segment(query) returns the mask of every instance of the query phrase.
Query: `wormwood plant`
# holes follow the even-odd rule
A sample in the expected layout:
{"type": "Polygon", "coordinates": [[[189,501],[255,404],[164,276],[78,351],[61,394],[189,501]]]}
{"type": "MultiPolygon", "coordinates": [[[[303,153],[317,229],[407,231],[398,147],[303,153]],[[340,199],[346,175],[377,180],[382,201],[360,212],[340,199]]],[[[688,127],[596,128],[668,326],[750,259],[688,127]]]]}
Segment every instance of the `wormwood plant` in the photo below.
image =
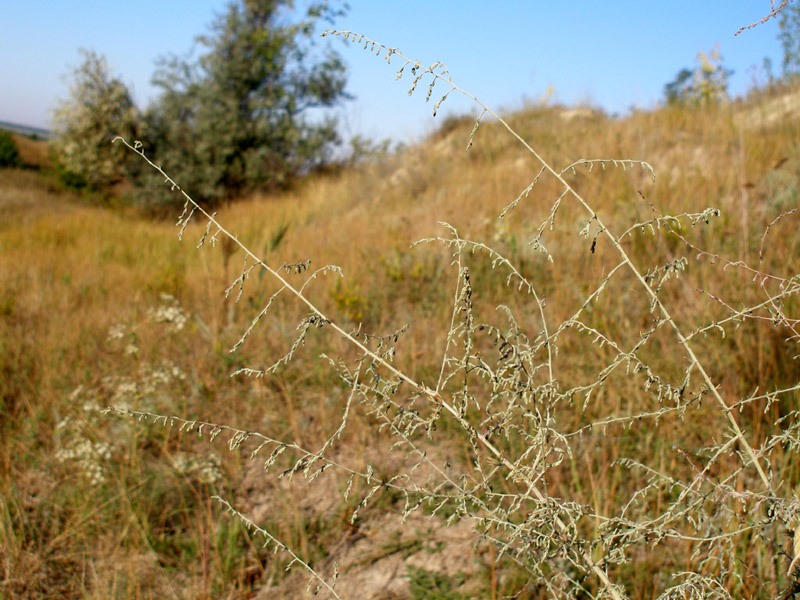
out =
{"type": "MultiPolygon", "coordinates": [[[[641,191],[656,175],[647,161],[627,159],[581,159],[557,168],[502,117],[453,82],[444,63],[425,66],[399,51],[349,31],[328,31],[400,65],[396,77],[411,76],[410,94],[425,85],[427,102],[441,86],[433,113],[452,92],[468,96],[481,109],[465,144],[469,151],[489,116],[538,163],[527,184],[497,217],[509,220],[529,202],[547,203],[535,225],[526,225],[536,268],[524,268],[497,245],[470,239],[445,222],[442,234],[416,243],[445,249],[453,274],[449,324],[435,360],[435,374],[425,381],[402,367],[403,337],[414,324],[398,323],[391,333],[351,330],[324,311],[311,295],[314,279],[345,273],[333,265],[311,271],[309,262],[271,265],[252,251],[146,156],[142,143],[119,140],[141,156],[185,201],[177,223],[181,240],[192,218],[205,221],[198,248],[227,239],[244,254],[244,267],[225,293],[239,299],[256,274],[271,277],[274,290],[231,350],[243,346],[280,299],[289,296],[307,312],[285,354],[267,366],[238,368],[233,376],[269,377],[301,357],[303,343],[313,334],[328,332],[346,342],[351,353],[325,359],[347,387],[338,426],[313,448],[279,434],[120,408],[106,412],[167,424],[214,439],[223,435],[232,450],[248,448],[269,473],[313,481],[338,470],[346,479],[344,500],[358,489],[352,522],[383,493],[398,499],[399,519],[423,511],[450,524],[467,519],[478,544],[494,548],[496,563],[523,575],[511,593],[525,597],[585,597],[622,599],[642,590],[636,570],[646,569],[652,595],[662,598],[727,598],[795,593],[794,549],[783,549],[800,518],[800,507],[794,492],[798,477],[794,453],[800,446],[799,384],[792,371],[772,389],[738,397],[719,387],[720,358],[711,344],[753,324],[773,327],[792,349],[797,343],[799,276],[767,271],[769,238],[797,208],[775,215],[760,237],[758,262],[728,259],[704,245],[711,240],[703,231],[723,216],[716,207],[665,215],[641,191]],[[409,468],[387,476],[349,464],[336,451],[358,403],[366,409],[375,427],[407,455],[409,468]],[[631,197],[650,208],[650,218],[624,225],[619,215],[600,210],[578,189],[581,176],[623,172],[632,183],[631,197]],[[716,310],[703,312],[682,282],[687,270],[707,266],[740,273],[744,304],[704,291],[716,310]],[[558,252],[564,239],[578,234],[599,275],[581,288],[557,295],[564,274],[582,259],[558,252]],[[434,450],[438,441],[457,432],[465,452],[461,460],[449,460],[434,450]],[[491,288],[481,284],[499,273],[506,286],[491,288]],[[623,313],[618,323],[606,319],[608,309],[623,313]],[[499,288],[502,298],[482,299],[499,288]],[[669,241],[657,245],[656,233],[669,241]]],[[[338,599],[339,565],[311,565],[275,533],[242,513],[230,499],[217,497],[219,504],[264,537],[265,543],[311,574],[310,589],[338,599]]]]}

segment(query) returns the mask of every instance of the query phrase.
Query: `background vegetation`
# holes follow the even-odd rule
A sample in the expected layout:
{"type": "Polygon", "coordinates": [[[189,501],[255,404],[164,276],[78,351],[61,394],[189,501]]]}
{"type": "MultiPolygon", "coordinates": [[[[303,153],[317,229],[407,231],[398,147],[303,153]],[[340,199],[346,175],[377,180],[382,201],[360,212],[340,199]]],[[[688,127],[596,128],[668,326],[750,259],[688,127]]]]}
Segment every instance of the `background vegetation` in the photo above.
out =
{"type": "Polygon", "coordinates": [[[18,165],[20,161],[19,156],[19,151],[15,141],[10,133],[2,130],[0,130],[0,167],[14,167],[18,165]]]}
{"type": "MultiPolygon", "coordinates": [[[[770,496],[731,439],[728,421],[697,377],[684,379],[687,360],[667,331],[656,329],[651,303],[630,276],[616,276],[597,300],[585,302],[619,263],[609,246],[579,209],[564,202],[551,229],[547,226],[563,191],[497,124],[483,123],[467,153],[472,119],[452,119],[424,143],[338,173],[309,176],[287,191],[249,194],[224,211],[225,226],[293,282],[329,262],[341,266],[344,277],[321,277],[308,283],[307,294],[344,328],[389,336],[364,343],[394,349],[393,364],[416,381],[436,382],[453,314],[453,291],[466,289],[451,248],[431,243],[407,250],[415,239],[448,235],[437,222],[445,219],[466,239],[485,240],[536,285],[550,323],[574,323],[560,331],[552,363],[561,391],[576,390],[574,401],[527,405],[529,420],[546,411],[563,442],[546,441],[542,477],[550,500],[507,518],[511,526],[533,521],[550,506],[577,508],[574,539],[550,535],[547,547],[522,539],[533,552],[499,554],[503,532],[486,528],[481,539],[448,490],[442,507],[427,503],[403,524],[389,514],[403,511],[405,495],[385,484],[400,476],[427,482],[430,466],[399,447],[378,406],[352,402],[344,373],[362,357],[340,339],[311,328],[294,359],[266,377],[228,377],[242,367],[267,367],[284,355],[309,309],[280,298],[237,352],[229,352],[277,290],[262,270],[251,271],[237,300],[244,255],[201,222],[188,222],[177,245],[174,224],[154,221],[135,211],[88,206],[43,175],[46,147],[13,136],[27,169],[3,169],[0,194],[0,592],[11,597],[182,598],[299,597],[309,579],[243,524],[223,514],[211,495],[219,494],[327,577],[338,563],[342,597],[425,598],[552,597],[581,587],[585,595],[601,595],[602,583],[563,557],[577,556],[573,539],[588,540],[578,550],[619,557],[603,566],[630,597],[775,597],[791,588],[792,535],[796,526],[798,388],[796,298],[800,94],[789,79],[737,101],[682,102],[616,119],[587,108],[532,104],[505,116],[515,131],[564,168],[579,156],[646,158],[658,176],[629,163],[578,164],[563,175],[620,237],[626,250],[710,366],[712,379],[768,468],[777,495],[770,496]],[[222,423],[296,444],[274,460],[278,472],[291,473],[302,448],[318,448],[337,431],[348,406],[348,424],[328,450],[337,463],[372,473],[379,486],[353,521],[350,515],[373,489],[371,482],[333,472],[307,485],[300,468],[293,479],[264,476],[264,456],[249,460],[259,441],[224,429],[213,439],[183,425],[182,419],[222,423]],[[646,369],[607,371],[619,356],[617,348],[632,349],[646,369]],[[107,406],[175,418],[126,420],[99,412],[107,406]],[[651,521],[667,514],[673,525],[655,529],[651,521]],[[521,202],[503,219],[496,218],[518,196],[521,202]],[[620,515],[612,530],[602,517],[620,515]]],[[[507,365],[516,350],[540,338],[541,321],[529,294],[518,290],[486,254],[464,256],[472,288],[455,303],[474,319],[475,348],[487,365],[507,365]],[[501,304],[517,319],[511,326],[501,304]]],[[[481,476],[494,468],[453,419],[441,418],[430,442],[423,431],[408,436],[437,466],[494,486],[473,496],[485,500],[518,494],[519,479],[481,476]]],[[[484,437],[510,452],[522,451],[489,406],[493,381],[471,381],[466,413],[484,437]]],[[[466,389],[456,378],[448,390],[466,389]]]]}
{"type": "Polygon", "coordinates": [[[152,81],[162,90],[157,100],[145,109],[135,107],[125,83],[112,75],[104,58],[91,51],[84,51],[84,62],[74,70],[71,97],[61,104],[54,118],[58,134],[56,147],[62,179],[74,187],[84,185],[96,190],[117,182],[123,174],[133,185],[127,198],[140,207],[163,212],[175,200],[161,184],[162,180],[118,146],[110,153],[107,146],[116,134],[141,140],[152,156],[166,169],[186,169],[184,185],[209,205],[232,199],[258,188],[263,190],[284,187],[294,177],[318,167],[329,158],[333,143],[338,141],[336,121],[319,110],[339,103],[345,96],[344,66],[337,54],[316,41],[317,27],[343,11],[326,0],[309,3],[298,22],[293,3],[282,0],[244,0],[230,3],[208,34],[197,37],[198,48],[187,57],[163,57],[152,81]]]}

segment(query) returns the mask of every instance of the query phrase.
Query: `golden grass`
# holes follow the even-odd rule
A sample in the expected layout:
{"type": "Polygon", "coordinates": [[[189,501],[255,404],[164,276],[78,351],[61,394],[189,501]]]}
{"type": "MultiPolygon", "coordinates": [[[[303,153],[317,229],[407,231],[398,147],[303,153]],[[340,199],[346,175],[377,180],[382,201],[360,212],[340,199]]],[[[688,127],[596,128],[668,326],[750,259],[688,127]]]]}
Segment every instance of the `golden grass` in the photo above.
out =
{"type": "MultiPolygon", "coordinates": [[[[253,474],[245,457],[173,430],[104,417],[83,409],[123,402],[136,408],[287,434],[294,440],[316,447],[337,426],[345,389],[318,354],[353,356],[340,341],[315,334],[290,365],[271,378],[231,380],[226,376],[239,365],[266,366],[287,350],[302,309],[281,300],[237,355],[227,352],[274,289],[254,275],[238,305],[221,294],[239,272],[243,258],[222,246],[194,251],[204,226],[190,223],[179,245],[172,224],[80,204],[79,199],[53,190],[37,172],[0,171],[0,462],[0,595],[15,597],[250,597],[254,590],[284,581],[282,565],[207,499],[215,490],[257,508],[256,496],[277,494],[280,489],[253,474]],[[189,450],[218,457],[222,478],[214,482],[174,465],[189,450]],[[90,442],[104,479],[92,484],[80,462],[58,458],[81,442],[90,442]],[[191,317],[182,329],[153,315],[176,308],[191,317]],[[106,459],[97,444],[113,449],[106,459]]],[[[283,195],[253,197],[220,210],[222,223],[273,266],[311,259],[313,269],[329,263],[342,266],[345,278],[330,275],[311,284],[309,293],[329,315],[354,328],[386,333],[411,323],[395,362],[414,377],[435,382],[455,283],[448,252],[437,245],[407,246],[417,239],[445,234],[438,221],[448,221],[465,238],[485,241],[506,253],[541,289],[554,323],[564,321],[615,265],[611,249],[600,239],[595,249],[577,234],[587,219],[572,206],[563,207],[545,243],[556,259],[551,264],[527,245],[558,195],[558,186],[545,179],[501,222],[496,215],[529,184],[537,168],[496,125],[482,125],[471,152],[463,151],[471,124],[465,123],[399,155],[340,174],[310,178],[283,195]]],[[[787,190],[800,170],[798,119],[741,121],[769,99],[754,98],[749,103],[699,109],[667,108],[616,119],[592,112],[570,115],[561,107],[528,107],[508,117],[512,126],[559,167],[581,158],[632,158],[650,161],[659,176],[654,184],[641,169],[578,170],[566,176],[617,234],[659,212],[675,214],[714,206],[723,213],[715,223],[686,230],[687,239],[708,251],[757,264],[760,237],[768,223],[798,202],[787,190]]],[[[724,420],[711,405],[696,410],[689,425],[677,419],[589,432],[566,468],[554,470],[550,492],[610,515],[619,499],[644,486],[646,477],[609,467],[616,458],[642,452],[670,473],[692,470],[675,447],[691,452],[718,438],[724,420]]],[[[726,310],[697,286],[737,307],[759,301],[761,290],[737,268],[723,269],[663,232],[653,236],[636,231],[623,242],[640,269],[647,271],[668,257],[687,256],[687,273],[661,293],[686,331],[726,315],[726,310]]],[[[730,399],[798,382],[785,330],[770,331],[747,321],[722,340],[714,335],[695,339],[699,353],[710,359],[714,379],[730,399]]],[[[344,501],[319,516],[290,502],[272,502],[291,517],[272,516],[273,523],[306,559],[319,561],[352,534],[344,501]]],[[[651,317],[630,276],[616,278],[585,319],[630,347],[651,317]]],[[[506,303],[532,337],[539,326],[528,297],[506,287],[504,277],[478,258],[472,263],[476,314],[497,324],[496,305],[506,303]]],[[[611,570],[635,598],[655,597],[668,583],[657,574],[689,565],[684,545],[664,543],[659,561],[650,557],[611,570]]],[[[779,551],[762,543],[742,550],[742,582],[726,581],[742,596],[771,597],[786,583],[779,551]]],[[[567,406],[560,429],[580,428],[588,420],[658,408],[630,405],[640,382],[616,374],[585,413],[567,406]]],[[[559,380],[592,382],[614,353],[585,343],[584,335],[568,329],[560,339],[559,380]]],[[[761,268],[786,274],[797,273],[800,259],[796,220],[791,215],[772,228],[761,268]]],[[[509,565],[499,581],[488,557],[477,558],[478,595],[514,594],[522,584],[509,565]]],[[[342,444],[355,460],[363,460],[382,437],[369,429],[370,418],[358,410],[342,444]]],[[[799,407],[795,393],[763,412],[761,406],[744,409],[748,434],[762,440],[777,417],[799,407]]],[[[678,376],[686,365],[671,364],[675,341],[662,329],[642,354],[664,374],[678,376]]],[[[800,482],[800,461],[788,453],[779,474],[789,490],[800,482]]],[[[467,452],[454,429],[440,449],[465,462],[467,452]]],[[[392,502],[390,498],[363,517],[362,538],[392,502]]],[[[787,299],[786,311],[796,315],[796,299],[787,299]]],[[[399,468],[388,455],[383,468],[399,468]]],[[[284,586],[285,598],[299,590],[284,586]]],[[[649,502],[668,502],[661,493],[649,502]]]]}

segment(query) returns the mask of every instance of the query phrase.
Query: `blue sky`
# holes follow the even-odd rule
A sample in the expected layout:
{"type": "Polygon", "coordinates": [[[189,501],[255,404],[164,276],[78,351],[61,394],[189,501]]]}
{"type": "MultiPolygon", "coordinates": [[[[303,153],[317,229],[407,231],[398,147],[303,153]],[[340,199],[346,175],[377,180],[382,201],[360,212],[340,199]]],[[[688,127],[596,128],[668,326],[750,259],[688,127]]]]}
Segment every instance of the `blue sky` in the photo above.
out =
{"type": "MultiPolygon", "coordinates": [[[[416,0],[389,2],[382,0],[349,0],[350,11],[335,24],[337,28],[357,31],[429,64],[437,60],[446,63],[454,81],[494,108],[509,109],[542,96],[551,84],[557,101],[569,104],[589,102],[613,113],[622,113],[632,107],[649,108],[661,99],[663,87],[683,67],[692,67],[698,51],[709,51],[718,43],[726,65],[736,71],[730,83],[733,95],[743,94],[752,84],[756,68],[769,56],[776,74],[780,73],[781,53],[775,20],[733,37],[737,30],[769,13],[770,0],[671,0],[667,2],[574,0],[498,0],[494,1],[416,0]]],[[[227,4],[226,0],[59,0],[4,1],[0,17],[0,120],[47,128],[57,99],[67,97],[68,83],[65,77],[80,61],[79,48],[93,49],[107,57],[115,73],[132,88],[138,105],[145,106],[156,94],[150,83],[156,58],[168,54],[185,54],[227,4]]],[[[436,123],[422,93],[407,97],[408,81],[394,81],[395,68],[359,48],[336,40],[331,42],[349,65],[349,92],[356,98],[338,111],[345,136],[356,133],[376,139],[414,140],[435,129],[436,123]]],[[[440,114],[469,112],[469,102],[449,97],[440,114]]]]}

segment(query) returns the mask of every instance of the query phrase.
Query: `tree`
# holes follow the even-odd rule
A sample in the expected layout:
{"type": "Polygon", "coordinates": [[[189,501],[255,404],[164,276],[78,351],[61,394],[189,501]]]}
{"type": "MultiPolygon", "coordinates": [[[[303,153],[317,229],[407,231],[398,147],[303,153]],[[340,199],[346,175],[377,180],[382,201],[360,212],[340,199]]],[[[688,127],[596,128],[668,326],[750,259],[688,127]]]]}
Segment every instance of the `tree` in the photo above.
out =
{"type": "Polygon", "coordinates": [[[779,31],[778,38],[781,44],[783,51],[783,62],[782,64],[784,76],[788,78],[797,75],[800,71],[800,5],[796,4],[790,4],[785,6],[780,14],[779,21],[779,31]]]}
{"type": "Polygon", "coordinates": [[[709,53],[699,52],[696,59],[696,67],[692,70],[685,68],[678,72],[673,81],[665,85],[664,92],[665,98],[668,104],[679,102],[688,102],[698,104],[706,104],[720,101],[727,97],[728,81],[733,72],[722,64],[722,57],[717,46],[709,53]]]}
{"type": "Polygon", "coordinates": [[[672,104],[682,102],[686,100],[690,93],[693,76],[693,71],[687,68],[683,68],[670,83],[666,84],[664,88],[664,94],[668,104],[672,104]]]}
{"type": "Polygon", "coordinates": [[[54,114],[54,127],[56,134],[53,144],[57,162],[63,178],[76,185],[98,189],[117,181],[123,175],[123,165],[129,157],[122,148],[112,146],[111,141],[116,134],[132,138],[136,130],[137,112],[128,88],[120,79],[113,77],[105,57],[93,51],[82,49],[83,62],[74,70],[69,99],[60,103],[54,114]]]}
{"type": "MultiPolygon", "coordinates": [[[[143,137],[145,147],[168,172],[175,173],[185,188],[208,203],[231,198],[255,188],[272,188],[282,186],[292,177],[326,161],[331,145],[337,141],[336,124],[332,118],[309,118],[312,109],[331,107],[344,98],[345,68],[338,55],[329,49],[321,52],[309,41],[318,21],[339,14],[326,3],[313,4],[300,23],[287,24],[286,14],[294,5],[289,0],[239,0],[228,5],[227,12],[216,20],[209,35],[197,39],[206,50],[194,62],[176,57],[162,60],[153,81],[162,91],[159,101],[145,113],[143,137]]],[[[151,185],[147,191],[147,203],[176,201],[175,196],[165,197],[159,181],[150,181],[161,188],[160,196],[151,185]]]]}

